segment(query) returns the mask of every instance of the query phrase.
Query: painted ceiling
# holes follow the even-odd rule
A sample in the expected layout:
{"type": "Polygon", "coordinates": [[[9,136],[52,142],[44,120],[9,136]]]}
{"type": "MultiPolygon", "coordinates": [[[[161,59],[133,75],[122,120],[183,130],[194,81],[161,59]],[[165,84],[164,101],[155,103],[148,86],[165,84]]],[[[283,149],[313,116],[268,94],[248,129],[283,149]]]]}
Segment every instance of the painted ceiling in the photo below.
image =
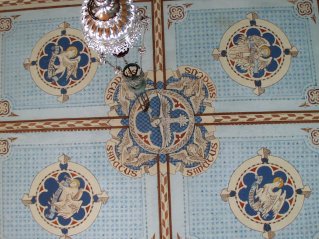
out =
{"type": "MultiPolygon", "coordinates": [[[[99,64],[98,56],[86,45],[81,31],[80,18],[81,0],[0,1],[0,239],[71,239],[107,238],[112,239],[217,239],[238,238],[319,239],[319,90],[318,3],[313,0],[245,0],[135,1],[139,11],[152,20],[145,36],[146,52],[141,63],[146,79],[146,96],[149,100],[148,111],[142,110],[140,96],[131,93],[122,77],[114,74],[112,67],[99,64]]],[[[136,46],[127,54],[127,62],[138,62],[140,57],[136,46]]],[[[109,61],[124,66],[124,61],[110,56],[109,61]]]]}

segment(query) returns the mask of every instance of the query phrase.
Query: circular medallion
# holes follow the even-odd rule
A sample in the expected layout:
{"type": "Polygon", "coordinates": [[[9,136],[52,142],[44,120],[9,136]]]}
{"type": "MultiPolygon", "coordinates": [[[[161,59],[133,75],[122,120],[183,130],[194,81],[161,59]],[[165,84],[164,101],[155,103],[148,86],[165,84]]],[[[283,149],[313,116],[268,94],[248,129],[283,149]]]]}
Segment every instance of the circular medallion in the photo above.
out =
{"type": "MultiPolygon", "coordinates": [[[[251,229],[263,232],[277,231],[283,228],[292,222],[297,216],[302,208],[305,196],[309,196],[310,192],[309,188],[304,186],[301,178],[298,172],[287,162],[281,158],[268,155],[260,155],[246,161],[239,167],[234,172],[230,180],[228,188],[228,201],[233,212],[239,221],[251,229]]],[[[225,191],[222,191],[222,197],[225,197],[225,191]]]]}
{"type": "Polygon", "coordinates": [[[100,186],[95,178],[87,169],[80,165],[67,161],[70,159],[64,155],[60,157],[60,162],[49,166],[39,173],[35,178],[31,186],[30,193],[22,198],[23,203],[29,206],[34,219],[38,223],[46,230],[51,233],[59,236],[64,235],[70,236],[81,232],[87,229],[94,221],[97,217],[101,207],[102,203],[105,203],[108,197],[105,193],[101,192],[100,186]]]}
{"type": "Polygon", "coordinates": [[[92,189],[88,181],[84,176],[73,170],[67,170],[62,172],[57,171],[49,174],[41,183],[38,187],[36,198],[37,202],[36,204],[38,212],[46,223],[49,225],[57,228],[62,227],[75,228],[88,218],[92,210],[93,202],[93,194],[92,189]],[[68,206],[63,199],[66,199],[68,195],[74,195],[74,200],[68,206]]]}
{"type": "Polygon", "coordinates": [[[84,42],[81,31],[76,29],[70,28],[68,24],[65,23],[60,25],[58,29],[48,33],[39,40],[33,50],[30,58],[26,60],[24,65],[30,72],[34,81],[38,87],[49,94],[56,95],[69,95],[74,94],[86,87],[93,78],[97,69],[98,64],[96,58],[84,42]]]}
{"type": "Polygon", "coordinates": [[[120,119],[109,119],[108,124],[113,127],[110,131],[112,138],[107,142],[106,147],[108,159],[113,167],[125,175],[132,177],[139,177],[146,173],[153,175],[157,173],[157,163],[165,164],[170,162],[170,172],[174,173],[178,171],[185,176],[195,176],[208,170],[218,157],[219,149],[219,142],[215,135],[215,127],[204,123],[211,122],[212,112],[214,112],[213,103],[217,96],[217,91],[214,83],[208,74],[198,68],[190,66],[181,66],[175,71],[166,71],[167,78],[165,82],[159,80],[155,83],[153,72],[147,72],[142,77],[145,82],[141,90],[130,86],[127,81],[120,76],[114,78],[109,84],[105,92],[105,100],[110,109],[109,116],[118,116],[120,119]]]}
{"type": "Polygon", "coordinates": [[[280,38],[271,30],[265,27],[256,25],[252,27],[253,26],[244,26],[235,31],[228,41],[226,48],[227,54],[227,62],[232,71],[239,77],[247,81],[254,81],[256,78],[264,81],[273,77],[278,73],[285,62],[285,55],[283,51],[284,47],[280,38]]]}
{"type": "MultiPolygon", "coordinates": [[[[292,47],[287,37],[282,30],[268,21],[259,19],[256,13],[250,13],[248,18],[238,22],[228,29],[225,33],[220,44],[219,50],[215,49],[213,53],[213,56],[220,61],[224,69],[231,78],[240,84],[252,88],[266,88],[276,83],[284,77],[288,70],[290,65],[292,56],[296,56],[298,52],[296,48],[292,47]]],[[[264,92],[258,91],[257,94],[260,94],[264,92]]]]}
{"type": "Polygon", "coordinates": [[[185,145],[193,134],[194,124],[194,114],[192,108],[185,98],[173,91],[167,90],[151,90],[147,92],[150,103],[149,110],[145,112],[140,106],[140,104],[137,100],[132,107],[129,116],[129,122],[130,132],[133,138],[141,147],[150,152],[155,153],[166,154],[174,152],[185,145]]]}

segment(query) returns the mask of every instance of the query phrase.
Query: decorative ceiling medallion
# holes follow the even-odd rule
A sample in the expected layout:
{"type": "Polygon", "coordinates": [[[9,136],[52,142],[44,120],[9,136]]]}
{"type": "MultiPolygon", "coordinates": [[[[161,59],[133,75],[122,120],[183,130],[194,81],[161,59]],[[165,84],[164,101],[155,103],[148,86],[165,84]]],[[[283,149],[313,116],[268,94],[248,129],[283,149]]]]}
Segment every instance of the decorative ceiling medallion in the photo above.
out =
{"type": "Polygon", "coordinates": [[[169,90],[151,90],[147,92],[147,94],[150,101],[150,107],[148,111],[144,112],[138,101],[134,103],[130,111],[129,124],[131,135],[138,145],[150,152],[157,154],[166,154],[174,152],[185,145],[193,134],[194,126],[194,115],[193,110],[187,100],[177,93],[169,90]],[[155,137],[158,135],[162,137],[155,137]]]}
{"type": "Polygon", "coordinates": [[[121,116],[121,120],[115,119],[108,122],[111,126],[119,126],[111,130],[112,138],[106,145],[108,157],[114,168],[126,175],[133,177],[138,177],[145,173],[156,174],[156,166],[158,161],[164,164],[169,159],[171,173],[179,171],[186,176],[194,176],[207,170],[217,158],[219,147],[219,142],[214,136],[214,127],[200,125],[203,121],[201,116],[214,111],[212,104],[216,97],[216,89],[210,77],[199,69],[185,65],[174,72],[167,72],[166,90],[163,86],[163,82],[157,82],[155,90],[151,72],[146,73],[146,90],[143,96],[149,99],[147,110],[143,108],[139,100],[134,92],[129,90],[128,86],[120,75],[113,79],[106,90],[106,104],[110,106],[109,116],[121,116]]]}
{"type": "Polygon", "coordinates": [[[29,207],[35,221],[47,231],[61,237],[59,238],[69,239],[71,235],[79,234],[91,226],[99,214],[102,204],[106,203],[108,199],[108,195],[102,191],[96,178],[84,167],[78,164],[70,162],[70,158],[66,155],[62,155],[57,163],[50,165],[39,173],[35,178],[30,188],[30,192],[24,195],[22,199],[23,204],[29,207]]]}
{"type": "Polygon", "coordinates": [[[38,41],[31,54],[31,57],[25,60],[24,65],[25,69],[29,70],[34,81],[40,89],[49,94],[59,96],[58,100],[62,103],[68,100],[70,95],[77,93],[86,87],[94,77],[98,66],[97,57],[88,47],[85,43],[83,37],[82,32],[76,29],[70,27],[69,23],[61,23],[57,29],[46,34],[38,41]]]}
{"type": "Polygon", "coordinates": [[[275,25],[265,20],[259,19],[257,13],[249,13],[247,18],[236,23],[227,30],[221,40],[219,49],[214,49],[213,54],[214,59],[220,61],[225,71],[233,80],[242,85],[254,89],[255,95],[260,95],[264,93],[266,88],[276,83],[282,79],[288,71],[290,66],[292,57],[298,56],[298,52],[297,48],[292,46],[284,32],[275,25]]]}
{"type": "Polygon", "coordinates": [[[233,212],[239,221],[249,228],[258,231],[263,232],[263,237],[270,239],[275,237],[275,232],[281,230],[292,222],[298,215],[303,206],[304,200],[310,196],[311,192],[309,187],[303,185],[301,177],[295,168],[286,161],[278,157],[271,156],[269,149],[263,148],[258,152],[259,155],[246,161],[240,166],[235,171],[231,177],[228,187],[222,191],[221,196],[224,201],[228,201],[233,212]]]}

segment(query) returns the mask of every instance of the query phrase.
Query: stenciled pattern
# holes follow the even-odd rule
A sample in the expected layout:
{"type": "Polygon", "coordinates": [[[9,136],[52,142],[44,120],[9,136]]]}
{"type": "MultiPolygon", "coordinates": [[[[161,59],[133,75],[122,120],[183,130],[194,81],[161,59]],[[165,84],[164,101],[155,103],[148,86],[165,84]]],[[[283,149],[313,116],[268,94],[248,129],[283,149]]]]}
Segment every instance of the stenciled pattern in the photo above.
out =
{"type": "Polygon", "coordinates": [[[271,156],[269,149],[263,148],[258,152],[260,155],[246,161],[236,169],[231,177],[228,187],[222,191],[221,196],[224,201],[228,201],[233,212],[239,221],[251,229],[262,232],[264,238],[274,238],[276,231],[280,230],[290,224],[297,216],[302,208],[304,199],[309,197],[311,193],[310,187],[304,185],[300,176],[296,169],[286,161],[278,157],[271,156]]]}
{"type": "Polygon", "coordinates": [[[319,148],[319,129],[317,128],[303,128],[303,131],[307,132],[308,134],[309,141],[311,145],[317,148],[319,148]]]}
{"type": "Polygon", "coordinates": [[[160,236],[161,239],[172,239],[171,230],[172,232],[172,225],[170,225],[171,216],[170,205],[171,207],[169,193],[170,195],[169,188],[169,183],[170,185],[169,178],[169,174],[165,173],[167,174],[160,173],[160,183],[159,188],[160,188],[158,192],[160,195],[161,201],[159,202],[160,204],[160,223],[161,227],[160,236]]]}
{"type": "Polygon", "coordinates": [[[311,87],[306,92],[306,94],[305,98],[307,100],[298,107],[307,107],[318,106],[319,104],[319,88],[315,87],[311,87]]]}
{"type": "Polygon", "coordinates": [[[309,104],[314,105],[319,105],[319,89],[317,88],[315,89],[310,89],[307,93],[307,97],[309,104]]]}
{"type": "Polygon", "coordinates": [[[0,99],[0,117],[13,117],[18,115],[14,113],[12,111],[12,107],[10,101],[9,101],[5,99],[0,99]]]}
{"type": "Polygon", "coordinates": [[[1,117],[9,115],[11,111],[11,109],[9,101],[5,100],[0,100],[0,116],[3,116],[1,117]]]}
{"type": "Polygon", "coordinates": [[[176,5],[172,6],[170,5],[166,6],[168,7],[168,18],[169,16],[168,23],[168,29],[174,23],[182,22],[187,16],[187,8],[188,8],[192,6],[192,3],[188,3],[190,4],[176,5]]]}
{"type": "Polygon", "coordinates": [[[39,40],[32,52],[31,57],[25,60],[24,65],[25,69],[29,70],[33,79],[39,88],[49,94],[59,96],[58,99],[62,104],[69,99],[69,95],[77,93],[87,86],[93,78],[97,69],[98,62],[95,53],[91,52],[87,45],[85,43],[81,31],[69,27],[71,26],[67,23],[60,24],[58,29],[48,33],[39,40]]]}
{"type": "Polygon", "coordinates": [[[3,156],[9,153],[10,146],[9,141],[4,139],[0,139],[0,156],[3,156]]]}
{"type": "Polygon", "coordinates": [[[231,78],[241,85],[248,87],[253,88],[256,95],[260,95],[264,93],[266,88],[280,81],[285,75],[289,69],[291,58],[297,56],[298,52],[297,48],[292,46],[283,31],[273,24],[267,21],[259,19],[257,13],[250,13],[245,20],[240,21],[235,24],[226,31],[221,41],[219,49],[214,49],[213,54],[214,59],[220,61],[224,69],[231,78]]]}
{"type": "Polygon", "coordinates": [[[11,145],[13,141],[14,142],[17,138],[16,138],[10,137],[12,138],[2,139],[0,137],[0,156],[7,156],[9,153],[11,149],[11,145]]]}
{"type": "Polygon", "coordinates": [[[162,23],[163,25],[162,13],[163,9],[162,8],[162,4],[161,0],[154,0],[153,3],[154,8],[153,15],[154,16],[153,21],[153,27],[155,43],[154,50],[155,48],[154,56],[155,54],[155,70],[163,71],[164,69],[164,57],[163,40],[164,42],[163,36],[162,23]]]}
{"type": "Polygon", "coordinates": [[[0,32],[10,31],[12,27],[12,19],[10,18],[0,18],[0,32]]]}
{"type": "Polygon", "coordinates": [[[300,1],[295,5],[297,5],[298,13],[302,16],[308,16],[312,15],[313,11],[312,5],[312,1],[300,1]]]}
{"type": "Polygon", "coordinates": [[[22,199],[23,204],[29,207],[35,221],[46,230],[51,233],[66,239],[87,229],[94,221],[98,215],[102,205],[106,203],[108,199],[108,195],[101,189],[95,177],[84,167],[75,163],[70,162],[70,158],[66,155],[62,155],[57,163],[50,165],[39,173],[35,178],[30,188],[30,192],[24,195],[22,199]]]}
{"type": "Polygon", "coordinates": [[[300,17],[306,19],[312,19],[314,23],[317,23],[317,18],[315,13],[314,12],[314,8],[313,1],[315,0],[287,0],[296,6],[294,8],[296,14],[300,17]]]}
{"type": "MultiPolygon", "coordinates": [[[[125,94],[125,99],[120,102],[113,100],[110,105],[111,111],[110,115],[114,114],[118,118],[93,120],[61,120],[57,122],[50,121],[38,122],[13,123],[5,130],[17,130],[21,132],[30,130],[36,132],[43,130],[81,130],[86,129],[93,130],[97,128],[102,129],[109,129],[112,125],[114,136],[112,140],[116,144],[112,145],[108,144],[107,149],[113,166],[123,173],[134,177],[139,174],[156,172],[151,165],[156,165],[156,156],[160,155],[161,166],[168,160],[162,154],[168,154],[172,172],[180,171],[183,175],[194,176],[207,170],[217,157],[219,144],[214,135],[215,128],[205,125],[209,122],[219,124],[243,124],[277,122],[286,122],[293,120],[313,120],[318,119],[314,113],[293,113],[235,114],[214,115],[214,109],[208,106],[213,102],[205,101],[210,94],[211,99],[216,98],[216,93],[214,84],[207,82],[202,87],[203,81],[208,79],[199,69],[189,67],[167,74],[167,85],[156,85],[157,89],[152,89],[153,79],[149,79],[148,90],[151,106],[150,115],[139,109],[135,96],[130,96],[126,90],[121,91],[120,86],[114,89],[114,94],[118,94],[118,101],[125,94]],[[178,122],[169,122],[167,131],[163,131],[163,122],[156,123],[163,108],[163,101],[168,107],[168,120],[176,119],[178,122]],[[173,138],[165,142],[164,133],[171,131],[173,138]],[[149,135],[139,134],[146,129],[150,134],[157,135],[153,138],[149,135]],[[183,132],[177,130],[183,125],[188,128],[183,132]],[[143,165],[131,164],[138,161],[144,161],[143,165]],[[131,120],[135,117],[141,119],[145,126],[137,120],[131,120]],[[118,158],[122,153],[129,158],[118,158]],[[134,137],[131,132],[135,129],[136,133],[134,137]],[[166,151],[162,149],[163,145],[167,146],[166,151]],[[204,99],[200,98],[204,91],[204,99]],[[115,147],[115,155],[113,150],[111,146],[115,147]],[[152,128],[152,123],[157,126],[152,128]],[[201,116],[207,113],[207,117],[201,116]],[[121,147],[117,145],[117,139],[121,147]],[[130,157],[135,154],[138,157],[130,157]]],[[[160,172],[161,191],[160,198],[161,198],[163,221],[161,221],[162,235],[169,237],[171,227],[168,222],[170,217],[169,186],[168,175],[160,172]]],[[[273,62],[280,63],[284,55],[277,56],[274,51],[270,65],[265,72],[270,77],[276,74],[277,70],[273,62]],[[272,73],[269,69],[275,69],[272,73]]],[[[64,216],[68,217],[67,213],[62,212],[55,218],[53,223],[46,217],[47,224],[68,226],[64,216]]],[[[84,175],[74,171],[72,175],[50,173],[47,177],[58,182],[60,175],[67,177],[80,178],[84,175]]],[[[86,213],[70,217],[71,225],[76,226],[86,220],[86,213]]],[[[45,198],[51,189],[45,186],[51,181],[44,180],[39,189],[40,198],[45,198]]],[[[79,188],[83,190],[83,195],[91,194],[92,188],[82,186],[86,181],[74,181],[73,184],[80,184],[79,188]]],[[[46,200],[39,201],[38,211],[45,211],[48,205],[46,200]]],[[[84,196],[82,204],[86,211],[90,211],[90,200],[84,196]]],[[[296,185],[287,181],[286,185],[282,190],[288,195],[289,189],[296,185]]],[[[69,92],[62,89],[60,93],[60,101],[65,101],[69,92]]],[[[280,48],[280,44],[276,42],[272,43],[266,39],[272,49],[280,48]]],[[[159,41],[156,51],[163,56],[164,49],[159,41]]],[[[185,15],[172,16],[176,20],[185,19],[185,15]]],[[[268,29],[264,29],[269,36],[276,37],[276,35],[268,29]]],[[[108,88],[107,98],[113,87],[118,79],[113,81],[113,85],[108,88]]],[[[237,189],[243,191],[248,185],[242,180],[243,186],[237,189]]],[[[285,172],[268,167],[272,173],[285,172]]],[[[235,36],[232,40],[234,45],[229,48],[235,50],[235,36]]],[[[270,220],[269,218],[261,216],[258,220],[270,220]]],[[[259,87],[257,93],[261,93],[264,87],[259,87]]],[[[63,84],[67,81],[63,79],[57,85],[63,84]]],[[[42,56],[44,62],[50,57],[42,56]]],[[[162,56],[156,64],[163,62],[162,56]]],[[[42,71],[42,77],[46,78],[46,73],[42,71]]],[[[237,66],[231,62],[234,71],[237,66]]],[[[246,28],[246,37],[250,35],[246,28]]],[[[239,200],[248,200],[244,196],[239,200]]],[[[69,237],[66,233],[60,237],[69,237]]],[[[75,84],[76,80],[72,79],[71,83],[75,84]]],[[[269,172],[266,177],[271,177],[269,172]]],[[[24,65],[28,68],[28,62],[24,65]]],[[[289,210],[283,213],[289,214],[289,210]]],[[[286,199],[291,200],[293,196],[286,199]]],[[[269,231],[268,236],[272,235],[269,231]]],[[[51,87],[55,87],[54,83],[51,87]]]]}
{"type": "MultiPolygon", "coordinates": [[[[145,173],[154,174],[156,173],[157,156],[160,155],[160,162],[164,164],[167,159],[164,155],[169,155],[169,161],[171,165],[171,172],[179,171],[186,176],[194,176],[207,170],[217,158],[219,147],[219,143],[214,134],[214,127],[210,126],[195,126],[195,124],[201,122],[201,116],[194,116],[213,112],[212,102],[216,99],[216,89],[213,82],[207,74],[199,69],[189,66],[180,66],[176,72],[167,72],[167,87],[164,91],[162,82],[158,82],[155,89],[153,89],[154,81],[148,77],[146,94],[149,101],[149,108],[145,112],[141,107],[139,97],[134,95],[128,88],[121,77],[117,77],[112,80],[106,90],[106,102],[112,110],[108,116],[126,116],[129,112],[129,119],[109,120],[110,126],[120,123],[128,128],[118,129],[111,129],[112,139],[108,142],[106,146],[108,157],[114,167],[126,175],[133,177],[138,177],[145,173]]],[[[149,72],[146,76],[153,76],[149,72]]]]}

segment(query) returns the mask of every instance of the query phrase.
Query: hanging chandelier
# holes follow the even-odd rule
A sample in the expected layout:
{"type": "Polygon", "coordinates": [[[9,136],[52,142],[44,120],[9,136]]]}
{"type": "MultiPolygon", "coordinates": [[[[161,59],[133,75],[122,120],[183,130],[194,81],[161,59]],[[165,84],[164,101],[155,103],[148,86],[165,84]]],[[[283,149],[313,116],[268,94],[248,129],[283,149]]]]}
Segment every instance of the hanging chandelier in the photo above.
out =
{"type": "MultiPolygon", "coordinates": [[[[138,40],[141,34],[145,31],[148,26],[148,19],[147,19],[137,12],[136,7],[132,4],[132,0],[84,0],[81,13],[82,16],[83,32],[85,40],[90,48],[99,54],[102,63],[107,63],[106,61],[107,55],[113,55],[117,57],[125,56],[138,40]]],[[[138,51],[142,54],[145,50],[144,47],[140,47],[138,51]]]]}
{"type": "Polygon", "coordinates": [[[137,11],[131,0],[84,0],[82,7],[82,21],[84,38],[90,48],[99,54],[100,61],[101,63],[110,65],[114,70],[116,74],[122,76],[125,84],[127,84],[129,90],[134,93],[144,111],[147,111],[150,103],[146,91],[146,78],[142,68],[142,57],[146,50],[144,43],[145,32],[148,28],[149,22],[149,18],[137,11]],[[140,64],[134,63],[130,63],[124,58],[129,51],[129,49],[134,47],[142,34],[142,38],[138,48],[140,64]],[[117,65],[117,58],[123,58],[125,65],[123,69],[117,65]],[[116,65],[112,64],[108,59],[109,56],[114,56],[116,59],[116,65]]]}

